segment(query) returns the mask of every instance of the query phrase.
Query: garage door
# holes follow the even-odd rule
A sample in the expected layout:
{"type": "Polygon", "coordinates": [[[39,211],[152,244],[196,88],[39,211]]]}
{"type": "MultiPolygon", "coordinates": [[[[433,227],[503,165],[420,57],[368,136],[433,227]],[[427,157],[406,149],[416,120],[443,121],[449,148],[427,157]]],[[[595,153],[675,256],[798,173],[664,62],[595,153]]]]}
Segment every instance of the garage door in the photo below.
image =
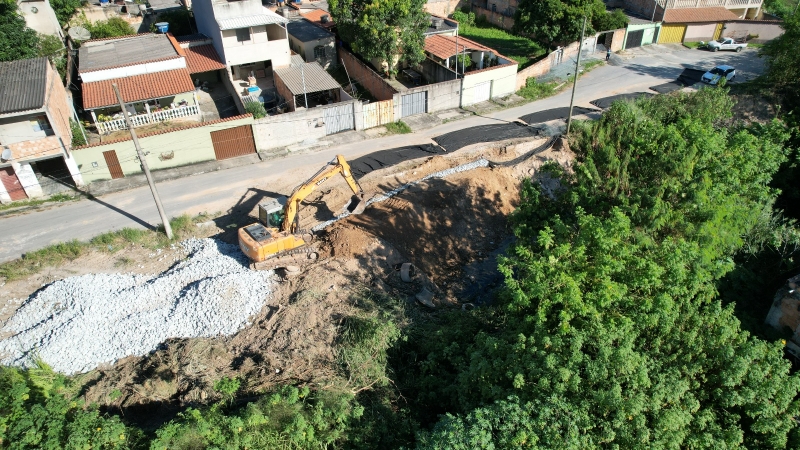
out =
{"type": "Polygon", "coordinates": [[[644,30],[637,30],[629,32],[628,33],[625,45],[625,49],[629,49],[638,47],[642,45],[642,39],[644,34],[644,30]]]}
{"type": "Polygon", "coordinates": [[[403,95],[402,94],[401,99],[400,111],[401,117],[405,117],[417,114],[427,113],[427,91],[422,91],[411,94],[403,95]]]}
{"type": "Polygon", "coordinates": [[[12,201],[15,201],[27,199],[27,195],[24,190],[18,178],[11,167],[0,168],[0,180],[5,188],[6,191],[9,195],[12,201]]]}
{"type": "Polygon", "coordinates": [[[491,81],[476,84],[474,88],[475,92],[473,98],[473,102],[476,103],[486,101],[490,99],[491,95],[491,81]]]}
{"type": "Polygon", "coordinates": [[[256,150],[253,137],[252,129],[250,125],[244,125],[210,133],[215,153],[216,159],[221,160],[239,156],[254,154],[256,150]]]}
{"type": "Polygon", "coordinates": [[[682,24],[670,25],[664,24],[659,34],[659,38],[658,43],[662,44],[665,43],[682,43],[683,39],[686,29],[686,25],[682,24]]]}

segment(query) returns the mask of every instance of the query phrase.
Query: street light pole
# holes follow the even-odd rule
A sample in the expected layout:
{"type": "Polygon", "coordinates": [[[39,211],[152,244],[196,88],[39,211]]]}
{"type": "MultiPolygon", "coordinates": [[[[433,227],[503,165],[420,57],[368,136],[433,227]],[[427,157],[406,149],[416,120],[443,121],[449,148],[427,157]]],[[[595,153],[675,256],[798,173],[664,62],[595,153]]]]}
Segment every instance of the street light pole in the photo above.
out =
{"type": "Polygon", "coordinates": [[[587,18],[585,15],[584,18],[581,36],[579,43],[578,56],[577,54],[575,76],[573,84],[569,109],[567,121],[566,134],[568,136],[570,129],[571,125],[573,108],[574,104],[574,98],[578,79],[580,62],[582,51],[583,44],[587,18]]]}
{"type": "Polygon", "coordinates": [[[127,110],[116,83],[112,83],[112,87],[115,93],[122,111],[127,126],[129,130],[143,170],[149,185],[167,236],[171,240],[173,237],[171,226],[163,207],[153,179],[148,167],[146,159],[141,149],[136,132],[131,121],[127,110]]]}

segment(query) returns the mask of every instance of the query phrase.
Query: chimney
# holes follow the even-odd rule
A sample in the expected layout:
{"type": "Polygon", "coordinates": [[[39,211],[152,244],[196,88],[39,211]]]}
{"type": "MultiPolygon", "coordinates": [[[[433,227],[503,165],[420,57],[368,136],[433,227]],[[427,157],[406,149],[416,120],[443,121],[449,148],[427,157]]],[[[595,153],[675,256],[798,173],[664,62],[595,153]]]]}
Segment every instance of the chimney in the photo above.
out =
{"type": "Polygon", "coordinates": [[[439,29],[443,24],[443,20],[439,18],[433,18],[432,20],[432,24],[433,28],[439,29]]]}
{"type": "Polygon", "coordinates": [[[327,15],[322,15],[320,18],[322,23],[328,23],[330,20],[330,16],[326,14],[327,15]]]}
{"type": "Polygon", "coordinates": [[[284,18],[290,18],[291,12],[290,8],[286,7],[283,7],[281,11],[284,18]]]}

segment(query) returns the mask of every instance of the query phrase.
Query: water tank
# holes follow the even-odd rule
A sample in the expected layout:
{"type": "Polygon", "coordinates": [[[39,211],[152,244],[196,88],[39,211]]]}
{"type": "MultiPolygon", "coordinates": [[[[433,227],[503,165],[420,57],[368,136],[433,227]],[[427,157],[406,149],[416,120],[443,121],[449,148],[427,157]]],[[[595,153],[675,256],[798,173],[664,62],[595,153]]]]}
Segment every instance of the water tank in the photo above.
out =
{"type": "Polygon", "coordinates": [[[169,29],[169,23],[167,22],[159,22],[154,24],[156,28],[159,33],[167,33],[169,29]]]}

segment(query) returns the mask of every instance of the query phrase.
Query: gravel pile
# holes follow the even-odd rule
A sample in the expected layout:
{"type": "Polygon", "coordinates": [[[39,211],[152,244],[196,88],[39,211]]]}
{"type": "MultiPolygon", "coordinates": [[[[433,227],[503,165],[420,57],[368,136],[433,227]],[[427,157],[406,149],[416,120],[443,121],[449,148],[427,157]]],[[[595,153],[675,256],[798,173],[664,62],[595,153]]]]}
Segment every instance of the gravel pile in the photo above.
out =
{"type": "MultiPolygon", "coordinates": [[[[453,174],[471,170],[481,167],[486,167],[490,164],[488,160],[482,158],[473,162],[429,174],[419,180],[412,181],[383,194],[374,196],[366,202],[366,206],[376,203],[385,201],[414,185],[418,184],[426,180],[434,178],[443,178],[453,174]]],[[[350,212],[345,212],[330,220],[321,223],[313,227],[312,231],[319,231],[336,222],[350,215],[350,212]]]]}
{"type": "Polygon", "coordinates": [[[126,356],[147,354],[168,338],[206,337],[232,334],[248,324],[248,318],[260,311],[271,292],[270,272],[249,270],[247,257],[235,246],[211,239],[191,239],[181,243],[189,257],[172,268],[156,276],[128,274],[93,274],[67,278],[53,283],[31,296],[1,330],[0,334],[15,333],[12,337],[0,341],[1,364],[24,365],[34,357],[41,358],[59,372],[70,374],[88,371],[103,363],[111,363],[126,356]]]}

